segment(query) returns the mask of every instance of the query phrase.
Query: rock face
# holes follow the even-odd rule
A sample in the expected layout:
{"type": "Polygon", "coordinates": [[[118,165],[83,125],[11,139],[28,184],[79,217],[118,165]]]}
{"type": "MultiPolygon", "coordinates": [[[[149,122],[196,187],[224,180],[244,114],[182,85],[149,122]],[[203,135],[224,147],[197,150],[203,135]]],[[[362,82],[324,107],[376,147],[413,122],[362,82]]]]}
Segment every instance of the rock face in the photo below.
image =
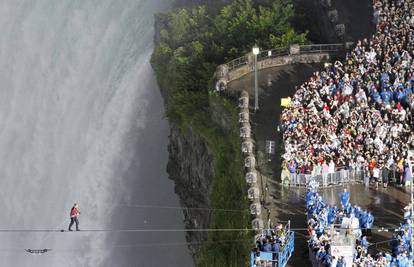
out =
{"type": "MultiPolygon", "coordinates": [[[[199,136],[194,134],[191,129],[184,131],[171,124],[171,129],[169,151],[170,155],[167,170],[171,178],[175,183],[175,189],[180,198],[181,203],[184,208],[184,214],[185,224],[188,229],[203,228],[209,228],[211,217],[209,196],[210,194],[210,187],[214,171],[212,156],[205,141],[199,136]]],[[[201,246],[201,242],[205,241],[207,237],[207,232],[187,232],[187,241],[193,243],[189,247],[194,259],[200,250],[201,246]]]]}

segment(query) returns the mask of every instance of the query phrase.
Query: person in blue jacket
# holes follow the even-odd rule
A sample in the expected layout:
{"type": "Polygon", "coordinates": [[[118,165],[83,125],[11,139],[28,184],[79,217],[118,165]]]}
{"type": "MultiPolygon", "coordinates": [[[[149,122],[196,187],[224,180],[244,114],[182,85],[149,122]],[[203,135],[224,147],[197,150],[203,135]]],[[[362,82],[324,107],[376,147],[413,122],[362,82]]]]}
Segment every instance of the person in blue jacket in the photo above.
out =
{"type": "Polygon", "coordinates": [[[383,72],[382,74],[381,72],[381,81],[384,83],[389,81],[389,76],[387,72],[383,72]]]}
{"type": "Polygon", "coordinates": [[[313,196],[313,192],[310,190],[308,190],[306,194],[306,203],[309,203],[311,200],[313,196]]]}
{"type": "Polygon", "coordinates": [[[366,236],[363,236],[360,243],[362,248],[363,248],[363,249],[365,253],[365,255],[368,251],[369,243],[367,240],[366,236]]]}
{"type": "Polygon", "coordinates": [[[272,247],[271,243],[267,240],[266,241],[263,245],[263,252],[270,252],[272,251],[272,247]]]}
{"type": "Polygon", "coordinates": [[[396,101],[399,102],[403,102],[404,98],[405,98],[405,94],[401,88],[399,88],[396,93],[396,101]]]}
{"type": "Polygon", "coordinates": [[[372,100],[372,102],[379,103],[381,102],[381,97],[377,90],[376,89],[372,89],[374,90],[370,93],[370,96],[372,100]]]}
{"type": "Polygon", "coordinates": [[[337,262],[336,267],[347,267],[346,264],[346,262],[343,256],[339,258],[337,262]]]}
{"type": "Polygon", "coordinates": [[[374,220],[374,216],[369,212],[368,211],[367,216],[366,228],[371,229],[373,226],[374,220]]]}
{"type": "Polygon", "coordinates": [[[348,189],[344,188],[343,193],[342,191],[339,195],[342,206],[344,208],[349,204],[350,194],[347,190],[348,189]]]}
{"type": "Polygon", "coordinates": [[[351,204],[348,203],[344,209],[345,214],[349,215],[353,212],[353,208],[352,208],[351,204]]]}
{"type": "MultiPolygon", "coordinates": [[[[397,266],[400,267],[409,267],[410,262],[408,260],[407,255],[406,257],[405,253],[400,254],[397,258],[397,266]]],[[[412,267],[412,264],[411,265],[412,267]]]]}
{"type": "Polygon", "coordinates": [[[324,248],[323,245],[317,253],[316,256],[319,261],[322,262],[327,255],[327,253],[324,248]]]}
{"type": "Polygon", "coordinates": [[[275,241],[274,241],[272,245],[272,252],[277,253],[281,252],[280,251],[280,243],[275,241]]]}
{"type": "Polygon", "coordinates": [[[367,216],[367,211],[363,210],[360,215],[359,222],[361,228],[366,228],[367,216]]]}
{"type": "Polygon", "coordinates": [[[384,104],[389,104],[392,98],[392,93],[386,89],[384,88],[380,95],[381,95],[381,98],[384,104]]]}
{"type": "Polygon", "coordinates": [[[337,210],[336,206],[332,207],[329,207],[328,218],[328,223],[329,225],[334,223],[337,215],[337,210]]]}

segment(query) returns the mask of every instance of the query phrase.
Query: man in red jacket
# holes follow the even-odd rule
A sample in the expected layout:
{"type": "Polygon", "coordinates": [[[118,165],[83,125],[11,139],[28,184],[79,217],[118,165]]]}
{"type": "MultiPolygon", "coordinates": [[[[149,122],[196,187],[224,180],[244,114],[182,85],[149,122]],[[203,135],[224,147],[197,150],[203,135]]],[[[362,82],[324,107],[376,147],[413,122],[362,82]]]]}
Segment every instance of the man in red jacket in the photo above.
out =
{"type": "Polygon", "coordinates": [[[78,216],[80,215],[80,211],[79,210],[78,205],[76,202],[72,208],[71,207],[70,215],[70,219],[71,219],[68,230],[71,231],[72,231],[71,228],[72,227],[75,222],[76,224],[76,231],[80,231],[79,226],[78,216]]]}

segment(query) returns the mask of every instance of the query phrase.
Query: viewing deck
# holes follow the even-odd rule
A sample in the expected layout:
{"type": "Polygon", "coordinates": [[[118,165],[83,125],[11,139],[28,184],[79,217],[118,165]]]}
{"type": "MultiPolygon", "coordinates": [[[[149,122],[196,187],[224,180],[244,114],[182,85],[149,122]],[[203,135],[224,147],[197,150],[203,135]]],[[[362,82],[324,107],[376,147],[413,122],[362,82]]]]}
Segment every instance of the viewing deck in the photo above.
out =
{"type": "MultiPolygon", "coordinates": [[[[262,51],[257,55],[257,65],[259,71],[264,69],[298,63],[314,63],[327,62],[346,53],[350,49],[353,44],[351,41],[346,43],[334,44],[292,45],[289,47],[278,48],[262,51]]],[[[254,71],[254,56],[252,52],[246,55],[221,65],[217,68],[216,75],[217,82],[216,85],[216,90],[221,91],[227,89],[227,85],[231,82],[236,80],[254,71]]]]}
{"type": "Polygon", "coordinates": [[[279,252],[266,252],[260,251],[259,257],[261,265],[257,265],[256,258],[258,252],[252,251],[251,256],[251,262],[250,266],[253,267],[257,266],[272,267],[285,267],[293,254],[294,250],[294,246],[295,234],[293,231],[288,230],[286,236],[286,243],[281,247],[279,252]]]}

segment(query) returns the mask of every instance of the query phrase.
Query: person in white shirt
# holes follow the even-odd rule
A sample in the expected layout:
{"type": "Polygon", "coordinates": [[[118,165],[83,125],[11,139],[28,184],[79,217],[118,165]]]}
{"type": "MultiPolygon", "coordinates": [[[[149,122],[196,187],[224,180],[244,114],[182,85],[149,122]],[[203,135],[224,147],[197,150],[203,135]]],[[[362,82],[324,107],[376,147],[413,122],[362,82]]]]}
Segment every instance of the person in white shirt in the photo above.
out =
{"type": "Polygon", "coordinates": [[[380,174],[380,170],[376,165],[373,170],[373,178],[375,183],[376,189],[378,189],[378,185],[380,174]]]}
{"type": "Polygon", "coordinates": [[[333,160],[331,159],[328,166],[328,176],[331,181],[333,181],[334,177],[335,169],[335,164],[333,160]]]}

